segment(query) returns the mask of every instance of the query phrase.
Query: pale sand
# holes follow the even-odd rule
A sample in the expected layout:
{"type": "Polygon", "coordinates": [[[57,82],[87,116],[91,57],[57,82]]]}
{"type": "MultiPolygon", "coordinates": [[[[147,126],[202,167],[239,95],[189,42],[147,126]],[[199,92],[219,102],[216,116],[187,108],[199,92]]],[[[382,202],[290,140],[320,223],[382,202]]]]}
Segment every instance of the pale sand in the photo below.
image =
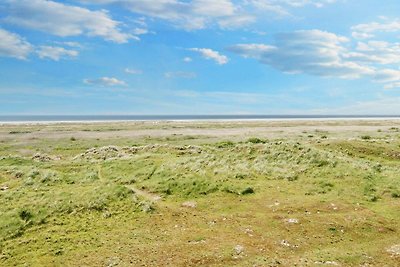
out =
{"type": "Polygon", "coordinates": [[[300,120],[228,121],[164,121],[156,122],[152,121],[132,122],[112,122],[78,123],[36,124],[0,125],[0,140],[51,139],[67,138],[88,139],[136,138],[149,137],[186,136],[205,136],[219,138],[252,137],[250,136],[267,138],[282,137],[287,137],[308,134],[326,132],[333,135],[353,137],[365,133],[372,133],[380,131],[387,131],[391,128],[400,128],[400,120],[395,119],[363,120],[300,120]]]}

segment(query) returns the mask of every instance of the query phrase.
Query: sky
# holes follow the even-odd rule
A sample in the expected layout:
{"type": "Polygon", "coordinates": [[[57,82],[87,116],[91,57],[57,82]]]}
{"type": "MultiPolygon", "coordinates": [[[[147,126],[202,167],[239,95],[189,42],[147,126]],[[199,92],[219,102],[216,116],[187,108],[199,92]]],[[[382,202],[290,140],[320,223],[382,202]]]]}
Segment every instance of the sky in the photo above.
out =
{"type": "Polygon", "coordinates": [[[139,0],[0,0],[0,115],[89,115],[148,114],[152,115],[249,114],[298,114],[400,115],[400,1],[395,0],[139,0]]]}

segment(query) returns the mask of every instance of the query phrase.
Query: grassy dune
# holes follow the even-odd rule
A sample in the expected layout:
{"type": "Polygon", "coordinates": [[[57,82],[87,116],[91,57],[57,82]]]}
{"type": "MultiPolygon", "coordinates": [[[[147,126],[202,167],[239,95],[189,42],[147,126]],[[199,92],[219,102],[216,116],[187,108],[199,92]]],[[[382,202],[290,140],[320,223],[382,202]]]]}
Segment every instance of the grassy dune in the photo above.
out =
{"type": "Polygon", "coordinates": [[[209,122],[76,124],[30,125],[0,125],[0,266],[279,266],[400,266],[400,121],[354,121],[294,122],[209,122]]]}

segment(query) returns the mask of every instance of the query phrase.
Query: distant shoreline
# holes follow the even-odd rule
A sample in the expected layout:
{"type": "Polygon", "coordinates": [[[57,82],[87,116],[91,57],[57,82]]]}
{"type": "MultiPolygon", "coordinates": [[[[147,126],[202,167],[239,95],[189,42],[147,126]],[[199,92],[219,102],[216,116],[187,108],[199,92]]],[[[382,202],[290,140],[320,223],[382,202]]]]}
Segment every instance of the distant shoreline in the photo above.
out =
{"type": "Polygon", "coordinates": [[[153,115],[116,115],[111,116],[103,115],[73,116],[58,116],[0,116],[0,125],[23,125],[46,124],[72,124],[77,123],[81,124],[102,123],[116,123],[139,122],[221,122],[274,121],[322,121],[345,120],[400,120],[400,115],[345,115],[153,115]]]}

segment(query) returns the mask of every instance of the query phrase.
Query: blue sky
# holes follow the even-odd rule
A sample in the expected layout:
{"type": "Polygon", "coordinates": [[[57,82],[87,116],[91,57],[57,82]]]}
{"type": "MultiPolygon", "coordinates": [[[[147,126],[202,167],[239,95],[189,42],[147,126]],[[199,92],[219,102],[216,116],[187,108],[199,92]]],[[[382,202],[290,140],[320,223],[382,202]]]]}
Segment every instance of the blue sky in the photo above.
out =
{"type": "Polygon", "coordinates": [[[0,0],[0,114],[274,114],[400,114],[400,2],[396,0],[128,0],[71,0],[67,1],[25,0],[0,0]]]}

